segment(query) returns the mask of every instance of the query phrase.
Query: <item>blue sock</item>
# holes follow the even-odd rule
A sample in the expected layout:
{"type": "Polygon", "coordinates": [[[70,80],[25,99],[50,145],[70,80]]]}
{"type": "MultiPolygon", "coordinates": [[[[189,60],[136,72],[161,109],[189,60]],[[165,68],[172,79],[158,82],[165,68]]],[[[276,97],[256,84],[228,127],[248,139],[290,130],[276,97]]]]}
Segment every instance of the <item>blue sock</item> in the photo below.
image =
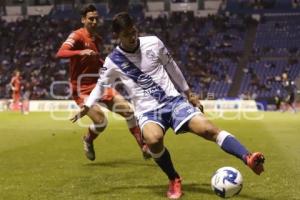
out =
{"type": "Polygon", "coordinates": [[[221,131],[218,136],[217,141],[217,142],[224,151],[230,154],[235,156],[240,159],[246,163],[246,155],[249,154],[249,151],[233,136],[229,133],[225,131],[221,131]]]}

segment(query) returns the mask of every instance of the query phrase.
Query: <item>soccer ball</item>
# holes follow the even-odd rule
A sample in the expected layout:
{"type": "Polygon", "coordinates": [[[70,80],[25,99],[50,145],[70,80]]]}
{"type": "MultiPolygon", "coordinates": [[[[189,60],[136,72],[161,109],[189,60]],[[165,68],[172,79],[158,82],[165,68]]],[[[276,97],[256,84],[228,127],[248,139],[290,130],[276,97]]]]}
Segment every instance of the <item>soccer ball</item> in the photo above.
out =
{"type": "Polygon", "coordinates": [[[239,194],[242,189],[243,183],[243,179],[241,173],[236,169],[232,167],[223,167],[219,169],[213,174],[213,175],[211,179],[211,186],[213,191],[219,196],[223,198],[228,198],[233,196],[239,194]]]}

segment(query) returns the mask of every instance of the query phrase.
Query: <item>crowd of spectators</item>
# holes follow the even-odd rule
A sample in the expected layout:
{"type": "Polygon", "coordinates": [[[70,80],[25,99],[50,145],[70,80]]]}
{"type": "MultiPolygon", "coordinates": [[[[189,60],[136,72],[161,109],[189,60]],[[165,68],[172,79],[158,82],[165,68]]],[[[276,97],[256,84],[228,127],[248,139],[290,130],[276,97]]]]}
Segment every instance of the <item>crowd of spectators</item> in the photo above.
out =
{"type": "MultiPolygon", "coordinates": [[[[196,17],[191,13],[175,13],[169,15],[161,14],[157,19],[143,16],[136,18],[139,26],[140,35],[157,35],[166,45],[183,72],[188,82],[196,93],[200,94],[201,98],[222,98],[227,97],[236,73],[239,63],[244,52],[247,28],[250,21],[242,16],[236,16],[214,15],[206,17],[196,17]]],[[[53,16],[56,12],[49,16],[34,16],[13,22],[6,22],[0,19],[0,40],[1,44],[0,51],[0,98],[10,98],[10,90],[9,83],[13,71],[17,69],[21,71],[23,90],[31,93],[30,99],[70,99],[68,82],[68,60],[59,60],[55,58],[56,51],[68,34],[80,26],[80,20],[57,17],[53,16]]],[[[269,63],[258,61],[250,61],[246,68],[239,94],[249,96],[245,91],[257,91],[256,96],[268,96],[274,93],[273,83],[269,77],[276,76],[269,70],[261,72],[264,67],[270,69],[276,68],[276,75],[280,76],[284,71],[282,67],[291,66],[284,63],[279,70],[276,62],[269,63]]],[[[270,38],[287,41],[285,35],[280,34],[283,29],[285,34],[292,26],[285,18],[277,23],[271,20],[259,22],[253,53],[256,57],[269,55],[274,56],[279,54],[263,54],[260,49],[264,49],[269,40],[261,42],[261,38],[265,38],[270,34],[270,38]],[[266,22],[268,29],[264,28],[266,22]]],[[[116,43],[110,32],[110,23],[108,19],[99,28],[99,32],[103,39],[103,58],[110,52],[116,43]]],[[[288,38],[299,36],[297,32],[287,32],[288,38]]],[[[298,71],[292,70],[295,75],[288,74],[294,79],[298,71]]],[[[299,24],[294,23],[293,30],[298,28],[299,24]]],[[[295,70],[299,64],[294,64],[291,68],[295,70]]],[[[281,48],[274,47],[277,52],[281,48]]],[[[282,54],[283,57],[291,54],[282,54]]]]}
{"type": "Polygon", "coordinates": [[[1,60],[0,70],[1,75],[0,90],[5,92],[0,92],[0,98],[10,98],[10,93],[8,84],[10,80],[13,71],[17,69],[21,71],[22,81],[23,88],[31,91],[31,99],[51,99],[50,91],[50,87],[53,81],[67,80],[67,65],[56,60],[54,56],[59,44],[66,34],[68,34],[75,24],[71,21],[57,21],[44,17],[29,17],[29,18],[14,22],[9,22],[1,21],[0,26],[1,30],[0,35],[2,47],[0,56],[1,60]]]}
{"type": "MultiPolygon", "coordinates": [[[[166,44],[177,62],[182,69],[188,80],[195,90],[206,97],[211,83],[226,82],[230,85],[234,71],[231,64],[235,66],[243,49],[243,45],[245,29],[244,21],[240,19],[221,16],[213,16],[206,18],[198,18],[188,14],[178,13],[168,17],[163,15],[156,19],[146,18],[138,23],[141,35],[152,34],[159,36],[166,44]]],[[[0,89],[0,98],[10,98],[10,92],[8,84],[13,70],[18,69],[21,71],[23,85],[26,85],[25,89],[31,90],[31,99],[53,99],[53,96],[69,97],[67,84],[55,84],[54,91],[52,85],[56,81],[68,81],[68,66],[66,60],[57,60],[54,55],[64,38],[80,25],[78,20],[64,19],[66,20],[57,19],[47,16],[36,16],[13,22],[0,21],[1,33],[0,31],[1,44],[0,55],[1,61],[0,72],[1,76],[0,89]]],[[[103,58],[113,48],[114,42],[108,27],[110,22],[103,24],[99,31],[103,38],[105,46],[103,58]]],[[[228,91],[221,94],[226,96],[228,91]]]]}
{"type": "Polygon", "coordinates": [[[299,8],[300,4],[300,0],[237,0],[239,1],[233,0],[224,0],[226,3],[226,10],[235,11],[239,10],[242,12],[252,13],[256,11],[267,11],[271,10],[275,12],[278,11],[282,12],[283,10],[287,10],[292,11],[299,8]]]}
{"type": "Polygon", "coordinates": [[[297,77],[300,73],[299,63],[297,59],[293,59],[289,61],[283,60],[267,60],[250,62],[244,70],[245,75],[244,75],[242,84],[240,90],[240,96],[252,96],[252,99],[261,98],[267,98],[271,99],[272,98],[280,93],[280,97],[283,98],[288,95],[288,91],[284,85],[284,82],[288,79],[293,82],[297,77]]]}

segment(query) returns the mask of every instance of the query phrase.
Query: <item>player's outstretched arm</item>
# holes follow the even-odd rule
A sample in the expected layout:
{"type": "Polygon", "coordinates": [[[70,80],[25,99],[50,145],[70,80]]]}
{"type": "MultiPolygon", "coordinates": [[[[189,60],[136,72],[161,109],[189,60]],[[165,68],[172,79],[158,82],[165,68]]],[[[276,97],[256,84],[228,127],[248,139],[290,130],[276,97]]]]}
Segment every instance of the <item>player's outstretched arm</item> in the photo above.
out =
{"type": "Polygon", "coordinates": [[[75,116],[70,119],[73,123],[84,116],[88,113],[90,107],[96,103],[98,99],[100,99],[102,95],[102,91],[103,91],[100,85],[102,83],[99,83],[99,78],[98,81],[96,85],[90,94],[87,100],[84,105],[81,109],[75,116]]]}

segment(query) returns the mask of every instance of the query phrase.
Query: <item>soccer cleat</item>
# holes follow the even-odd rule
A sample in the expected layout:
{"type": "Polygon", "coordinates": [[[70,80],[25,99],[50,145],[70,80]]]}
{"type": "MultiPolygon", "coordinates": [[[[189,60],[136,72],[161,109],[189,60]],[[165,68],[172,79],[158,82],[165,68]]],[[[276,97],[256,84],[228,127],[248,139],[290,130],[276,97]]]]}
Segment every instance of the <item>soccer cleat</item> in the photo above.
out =
{"type": "Polygon", "coordinates": [[[182,182],[181,178],[175,178],[175,180],[170,180],[169,184],[169,188],[167,192],[167,197],[170,199],[179,199],[183,194],[181,186],[181,180],[182,182]]]}
{"type": "Polygon", "coordinates": [[[144,144],[142,148],[143,159],[144,158],[146,160],[150,159],[152,157],[149,150],[148,146],[145,144],[144,144]]]}
{"type": "Polygon", "coordinates": [[[264,169],[263,165],[265,160],[264,155],[260,152],[254,152],[256,153],[248,154],[246,157],[246,164],[258,175],[260,175],[264,170],[264,169]]]}
{"type": "Polygon", "coordinates": [[[94,161],[96,157],[95,158],[95,154],[93,142],[89,142],[87,141],[85,136],[84,135],[83,140],[85,154],[88,159],[92,161],[94,161]]]}

